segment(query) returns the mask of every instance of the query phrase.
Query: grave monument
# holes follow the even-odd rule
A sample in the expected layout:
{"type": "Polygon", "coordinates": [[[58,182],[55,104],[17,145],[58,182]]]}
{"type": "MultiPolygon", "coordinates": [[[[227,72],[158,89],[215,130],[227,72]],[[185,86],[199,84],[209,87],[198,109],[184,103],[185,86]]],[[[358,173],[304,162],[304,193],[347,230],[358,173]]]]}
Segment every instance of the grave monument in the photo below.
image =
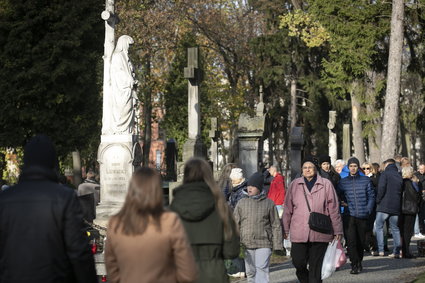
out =
{"type": "Polygon", "coordinates": [[[201,157],[205,158],[207,155],[206,148],[202,141],[201,134],[201,118],[200,105],[199,86],[202,80],[202,70],[200,69],[199,54],[199,47],[191,47],[187,49],[187,61],[188,65],[184,69],[184,76],[188,81],[188,138],[183,147],[183,162],[177,162],[177,182],[170,182],[169,187],[169,198],[170,204],[172,199],[172,192],[176,187],[180,185],[183,178],[184,163],[192,157],[201,157]]]}
{"type": "Polygon", "coordinates": [[[256,115],[252,117],[246,113],[242,113],[239,118],[238,125],[239,158],[238,162],[238,166],[243,169],[246,179],[254,173],[259,171],[259,162],[262,161],[262,141],[265,125],[265,119],[262,89],[260,87],[260,100],[256,109],[256,115]]]}
{"type": "Polygon", "coordinates": [[[122,206],[128,189],[128,185],[134,170],[133,160],[135,152],[139,152],[138,136],[136,134],[135,115],[137,104],[136,90],[137,83],[131,62],[128,56],[128,50],[134,42],[130,36],[124,35],[119,38],[115,47],[114,29],[118,18],[114,14],[114,1],[106,0],[106,8],[101,15],[105,22],[104,66],[103,87],[103,110],[101,143],[98,149],[98,160],[100,167],[100,204],[97,209],[95,223],[102,226],[106,226],[109,217],[117,212],[122,206]]]}

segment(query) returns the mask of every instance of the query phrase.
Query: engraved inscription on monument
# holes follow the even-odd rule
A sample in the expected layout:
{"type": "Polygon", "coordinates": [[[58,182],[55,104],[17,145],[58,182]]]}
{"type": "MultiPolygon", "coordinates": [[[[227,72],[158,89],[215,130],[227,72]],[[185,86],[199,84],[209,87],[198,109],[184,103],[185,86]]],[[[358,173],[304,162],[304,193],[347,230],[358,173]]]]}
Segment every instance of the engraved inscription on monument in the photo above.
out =
{"type": "Polygon", "coordinates": [[[131,177],[132,171],[132,157],[131,153],[127,147],[121,144],[111,144],[105,148],[102,155],[103,157],[103,166],[101,166],[101,183],[103,188],[101,198],[102,203],[109,202],[124,202],[128,187],[128,181],[131,177]]]}

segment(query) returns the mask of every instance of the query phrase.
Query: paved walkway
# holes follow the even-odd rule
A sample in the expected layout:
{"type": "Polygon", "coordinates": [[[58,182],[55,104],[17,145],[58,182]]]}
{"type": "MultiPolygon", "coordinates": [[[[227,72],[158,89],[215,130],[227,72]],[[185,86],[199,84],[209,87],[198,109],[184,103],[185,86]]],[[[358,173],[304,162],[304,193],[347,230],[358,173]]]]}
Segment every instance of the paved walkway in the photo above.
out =
{"type": "MultiPolygon", "coordinates": [[[[325,283],[354,282],[352,283],[363,282],[373,283],[382,282],[388,283],[393,282],[410,282],[415,279],[419,273],[425,272],[425,258],[409,259],[394,259],[386,257],[374,257],[370,255],[365,255],[363,263],[363,272],[357,275],[352,275],[349,273],[351,269],[349,262],[338,271],[337,271],[329,278],[323,281],[325,283]]],[[[270,282],[275,283],[287,283],[298,282],[295,273],[295,269],[292,264],[291,259],[281,264],[273,265],[270,269],[270,282]]],[[[412,240],[411,249],[416,254],[416,240],[412,240]]],[[[239,280],[235,282],[246,282],[246,280],[239,280]]]]}

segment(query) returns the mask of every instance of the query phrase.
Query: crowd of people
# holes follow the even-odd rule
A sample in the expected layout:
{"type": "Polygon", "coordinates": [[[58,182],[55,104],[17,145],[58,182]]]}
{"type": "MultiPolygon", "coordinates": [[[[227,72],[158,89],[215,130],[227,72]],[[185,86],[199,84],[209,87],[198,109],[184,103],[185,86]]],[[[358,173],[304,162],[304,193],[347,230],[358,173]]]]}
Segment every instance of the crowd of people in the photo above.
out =
{"type": "MultiPolygon", "coordinates": [[[[351,264],[351,274],[357,274],[363,271],[363,257],[366,250],[377,256],[386,256],[388,234],[390,229],[393,240],[393,250],[387,256],[396,259],[414,257],[409,248],[412,235],[424,239],[424,205],[422,190],[425,179],[425,165],[421,164],[415,173],[407,158],[388,159],[381,165],[374,163],[361,164],[355,156],[344,162],[338,159],[332,167],[329,155],[317,158],[308,157],[303,160],[300,174],[285,189],[285,180],[275,165],[247,177],[236,164],[227,164],[216,183],[210,164],[203,159],[193,158],[186,162],[182,184],[174,190],[171,205],[164,208],[160,174],[153,168],[139,168],[133,174],[123,206],[118,213],[110,218],[106,235],[105,258],[108,282],[194,282],[211,283],[229,282],[229,275],[247,278],[248,282],[269,282],[270,259],[273,252],[290,247],[290,254],[299,282],[321,282],[322,262],[330,241],[344,241],[351,264]]],[[[36,136],[25,146],[22,172],[18,183],[0,193],[0,282],[33,282],[37,283],[70,282],[97,282],[94,262],[85,231],[82,211],[75,192],[70,188],[59,184],[57,175],[58,162],[52,141],[47,136],[36,136]]],[[[92,174],[88,174],[88,180],[78,193],[84,195],[96,189],[90,187],[92,174]]]]}

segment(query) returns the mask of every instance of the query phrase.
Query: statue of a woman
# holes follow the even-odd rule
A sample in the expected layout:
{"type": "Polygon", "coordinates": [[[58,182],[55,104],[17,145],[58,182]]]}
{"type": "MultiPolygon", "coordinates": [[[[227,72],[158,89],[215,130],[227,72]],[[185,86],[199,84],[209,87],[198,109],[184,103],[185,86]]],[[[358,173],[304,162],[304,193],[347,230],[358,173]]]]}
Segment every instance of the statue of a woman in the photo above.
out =
{"type": "Polygon", "coordinates": [[[135,91],[135,86],[138,84],[133,71],[133,67],[129,59],[128,52],[129,46],[134,43],[133,39],[128,35],[124,35],[119,38],[111,59],[110,75],[112,92],[110,104],[111,106],[111,124],[110,131],[114,134],[125,134],[132,133],[133,131],[135,115],[135,101],[137,98],[135,91]]]}

